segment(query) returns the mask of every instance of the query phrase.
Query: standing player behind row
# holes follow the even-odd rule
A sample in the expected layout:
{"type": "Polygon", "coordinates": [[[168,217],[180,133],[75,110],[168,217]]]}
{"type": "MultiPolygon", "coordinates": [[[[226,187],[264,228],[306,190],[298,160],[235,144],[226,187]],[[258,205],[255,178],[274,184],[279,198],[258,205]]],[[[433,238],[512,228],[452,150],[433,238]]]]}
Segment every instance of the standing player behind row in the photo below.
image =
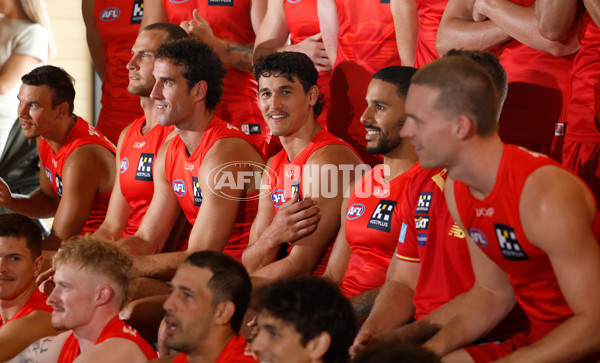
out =
{"type": "Polygon", "coordinates": [[[0,361],[5,362],[17,354],[38,339],[46,336],[59,334],[50,324],[52,308],[46,302],[47,296],[37,289],[36,279],[42,268],[43,258],[41,254],[41,246],[42,234],[38,225],[27,217],[16,214],[2,214],[0,218],[0,289],[0,361]]]}
{"type": "MultiPolygon", "coordinates": [[[[150,96],[154,100],[158,116],[158,123],[163,126],[174,125],[176,135],[161,147],[155,165],[153,198],[136,235],[119,241],[131,254],[146,254],[135,258],[135,266],[141,276],[165,280],[171,279],[177,268],[191,252],[203,250],[215,250],[224,252],[239,260],[247,244],[251,225],[256,213],[256,182],[247,179],[241,175],[255,175],[255,168],[263,166],[262,156],[245,134],[232,125],[214,115],[213,111],[219,101],[223,87],[222,78],[226,70],[217,56],[207,44],[192,39],[183,39],[161,45],[156,53],[153,74],[156,82],[150,96]],[[160,253],[181,210],[193,226],[188,243],[180,252],[160,253]]],[[[167,286],[161,281],[165,293],[167,286]]]]}
{"type": "Polygon", "coordinates": [[[341,214],[340,229],[324,276],[339,285],[345,296],[350,297],[357,314],[361,320],[365,319],[380,288],[384,283],[387,269],[396,247],[401,225],[401,216],[407,187],[413,178],[421,169],[416,160],[414,148],[408,140],[402,140],[399,133],[405,119],[404,112],[404,102],[411,78],[416,69],[411,67],[391,66],[378,71],[373,77],[365,97],[367,107],[361,118],[367,132],[367,152],[384,156],[384,163],[370,170],[356,186],[349,197],[344,198],[341,214]]]}
{"type": "Polygon", "coordinates": [[[243,254],[243,261],[256,286],[263,281],[314,273],[320,275],[324,272],[331,247],[335,239],[339,226],[341,204],[345,190],[344,180],[353,180],[356,167],[362,162],[355,151],[345,142],[322,129],[316,120],[322,106],[317,85],[318,73],[309,57],[302,53],[294,52],[280,52],[263,57],[254,65],[254,73],[259,85],[258,94],[259,103],[265,119],[274,136],[278,136],[284,149],[269,161],[261,183],[270,189],[260,197],[257,215],[252,225],[249,245],[243,254]]]}
{"type": "Polygon", "coordinates": [[[105,137],[83,119],[73,114],[73,103],[75,95],[74,82],[70,75],[60,68],[52,66],[41,66],[22,77],[23,84],[19,93],[19,117],[24,136],[31,139],[40,137],[37,141],[40,158],[40,188],[28,195],[13,195],[3,180],[0,184],[0,204],[13,211],[35,218],[43,218],[54,217],[51,234],[42,243],[43,250],[57,250],[62,241],[79,234],[95,231],[104,219],[115,177],[115,147],[105,137]]]}
{"type": "Polygon", "coordinates": [[[595,353],[600,348],[600,337],[592,333],[600,329],[600,292],[595,285],[600,278],[600,217],[593,196],[582,181],[545,156],[514,146],[503,144],[497,132],[497,104],[493,82],[487,72],[473,61],[464,57],[447,57],[423,67],[412,79],[406,103],[407,120],[401,132],[402,136],[411,138],[422,166],[428,168],[447,167],[449,176],[445,188],[446,201],[451,214],[460,226],[473,237],[467,239],[476,281],[459,306],[450,313],[456,315],[424,346],[441,356],[449,354],[448,359],[482,362],[510,355],[511,359],[526,361],[576,361],[595,353]],[[470,346],[463,350],[455,351],[480,337],[501,320],[514,304],[515,297],[531,322],[530,331],[517,334],[503,343],[470,346]]]}
{"type": "Polygon", "coordinates": [[[224,88],[221,102],[215,109],[215,115],[239,128],[251,138],[267,154],[272,154],[273,150],[267,150],[271,137],[268,129],[260,113],[256,100],[256,83],[251,74],[252,56],[255,38],[267,8],[267,0],[192,0],[180,1],[158,0],[145,0],[142,27],[157,22],[168,22],[179,24],[194,38],[202,41],[212,47],[228,70],[227,75],[224,79],[224,88]]]}
{"type": "Polygon", "coordinates": [[[48,299],[48,303],[53,307],[52,324],[55,328],[67,331],[59,335],[40,339],[21,352],[12,362],[66,363],[77,362],[143,363],[156,357],[156,353],[137,331],[120,320],[118,314],[131,295],[134,281],[136,277],[131,257],[112,242],[83,236],[80,240],[72,240],[64,243],[53,259],[53,266],[56,270],[54,277],[55,287],[48,299]]]}
{"type": "Polygon", "coordinates": [[[173,125],[165,127],[158,124],[158,117],[154,101],[149,97],[156,80],[152,75],[154,64],[154,55],[159,46],[163,43],[179,39],[187,38],[187,33],[178,26],[170,23],[156,23],[148,26],[140,32],[131,50],[132,55],[127,65],[129,70],[129,79],[128,92],[139,97],[145,115],[135,120],[121,132],[117,146],[117,156],[116,169],[117,173],[106,217],[100,227],[93,235],[116,240],[134,235],[138,229],[151,201],[154,189],[153,176],[155,161],[159,150],[173,129],[173,125]]]}
{"type": "Polygon", "coordinates": [[[95,70],[102,83],[101,107],[96,124],[96,128],[115,144],[117,143],[121,130],[143,114],[138,97],[127,92],[128,78],[125,66],[131,56],[131,48],[137,36],[142,18],[144,5],[142,0],[82,0],[82,14],[86,29],[86,39],[95,70]]]}

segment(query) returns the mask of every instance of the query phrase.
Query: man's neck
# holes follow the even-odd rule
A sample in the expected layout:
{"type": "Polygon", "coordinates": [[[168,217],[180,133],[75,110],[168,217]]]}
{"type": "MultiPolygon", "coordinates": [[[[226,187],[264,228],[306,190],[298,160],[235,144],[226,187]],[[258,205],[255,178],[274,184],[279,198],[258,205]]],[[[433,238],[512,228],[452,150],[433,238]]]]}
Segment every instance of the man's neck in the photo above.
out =
{"type": "Polygon", "coordinates": [[[279,139],[290,161],[294,159],[303,151],[304,151],[310,142],[321,129],[313,115],[311,118],[305,122],[303,126],[290,135],[284,136],[279,136],[279,139]]]}
{"type": "Polygon", "coordinates": [[[65,116],[59,125],[60,125],[57,129],[53,130],[53,133],[49,135],[43,135],[41,136],[49,145],[55,153],[64,145],[69,135],[77,120],[76,116],[74,114],[69,116],[65,116]]]}
{"type": "Polygon", "coordinates": [[[107,305],[97,307],[92,318],[89,323],[72,329],[75,336],[78,340],[81,353],[93,347],[108,323],[118,315],[118,311],[114,307],[107,305]]]}
{"type": "Polygon", "coordinates": [[[407,140],[402,140],[402,142],[393,150],[383,156],[383,163],[388,166],[390,171],[389,175],[384,177],[387,181],[391,181],[414,165],[417,159],[413,144],[407,140]]]}
{"type": "Polygon", "coordinates": [[[497,134],[485,138],[477,137],[472,140],[469,148],[463,150],[455,166],[448,166],[448,175],[454,179],[461,181],[466,184],[474,197],[481,200],[488,196],[494,188],[504,149],[504,145],[497,134]]]}
{"type": "Polygon", "coordinates": [[[185,354],[189,363],[213,363],[217,361],[226,346],[236,335],[229,326],[224,326],[217,332],[211,331],[206,337],[206,339],[198,344],[196,351],[191,354],[185,354]]]}
{"type": "Polygon", "coordinates": [[[203,110],[205,111],[195,113],[193,117],[188,120],[178,123],[175,127],[176,132],[185,144],[188,155],[191,155],[201,142],[204,132],[213,118],[214,116],[212,110],[203,110]]]}
{"type": "Polygon", "coordinates": [[[0,299],[0,315],[2,318],[2,323],[5,323],[10,320],[14,318],[17,314],[27,303],[36,289],[37,287],[34,280],[32,280],[32,284],[25,290],[17,296],[11,299],[0,299]]]}
{"type": "Polygon", "coordinates": [[[157,119],[156,108],[154,102],[150,97],[146,97],[140,96],[140,103],[144,113],[145,121],[143,125],[142,124],[141,134],[144,135],[155,127],[158,123],[157,119]]]}

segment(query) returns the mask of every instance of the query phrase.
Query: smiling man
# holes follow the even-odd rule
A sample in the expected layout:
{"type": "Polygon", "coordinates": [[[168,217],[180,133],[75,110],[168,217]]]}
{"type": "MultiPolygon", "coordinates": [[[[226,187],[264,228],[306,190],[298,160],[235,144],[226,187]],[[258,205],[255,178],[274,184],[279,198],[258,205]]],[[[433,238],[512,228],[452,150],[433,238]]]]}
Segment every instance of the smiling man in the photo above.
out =
{"type": "Polygon", "coordinates": [[[344,181],[353,180],[354,170],[361,161],[355,151],[346,143],[321,128],[315,119],[323,107],[317,84],[318,74],[311,60],[305,54],[294,52],[280,52],[263,57],[254,65],[254,73],[259,85],[258,92],[259,105],[272,134],[278,137],[284,149],[268,162],[269,173],[263,173],[263,184],[268,186],[270,193],[261,196],[257,215],[252,226],[249,244],[243,255],[243,262],[255,281],[294,277],[303,274],[322,274],[326,267],[329,251],[339,228],[339,218],[344,191],[344,181]]]}
{"type": "Polygon", "coordinates": [[[230,256],[214,251],[204,251],[191,254],[179,268],[170,284],[171,292],[164,305],[165,313],[165,345],[182,353],[176,356],[162,357],[155,362],[198,362],[207,363],[222,362],[251,363],[258,362],[254,356],[247,348],[247,342],[239,333],[243,317],[250,301],[251,285],[250,279],[244,267],[230,256]]]}
{"type": "Polygon", "coordinates": [[[52,309],[46,302],[47,296],[37,290],[36,278],[40,272],[42,266],[41,247],[42,236],[40,228],[33,221],[26,217],[18,214],[2,214],[0,220],[0,361],[6,361],[14,356],[34,341],[42,337],[58,334],[57,330],[53,329],[50,322],[52,309]]]}
{"type": "Polygon", "coordinates": [[[112,242],[85,237],[80,240],[74,240],[64,243],[54,257],[53,265],[56,270],[54,278],[56,286],[48,298],[48,303],[53,307],[52,324],[55,328],[68,331],[57,336],[43,338],[32,344],[17,357],[18,361],[59,362],[67,363],[76,360],[84,362],[102,361],[109,362],[144,362],[156,357],[156,353],[148,343],[131,327],[119,320],[118,315],[131,293],[132,283],[135,277],[131,257],[112,242]]]}

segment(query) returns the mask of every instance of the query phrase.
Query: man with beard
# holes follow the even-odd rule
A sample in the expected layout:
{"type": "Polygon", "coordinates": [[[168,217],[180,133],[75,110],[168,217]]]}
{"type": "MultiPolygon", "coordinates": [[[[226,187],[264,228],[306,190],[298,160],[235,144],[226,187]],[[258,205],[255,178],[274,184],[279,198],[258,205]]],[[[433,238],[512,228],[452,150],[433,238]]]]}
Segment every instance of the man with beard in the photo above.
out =
{"type": "Polygon", "coordinates": [[[156,23],[145,27],[138,36],[131,50],[132,56],[127,66],[129,73],[129,82],[128,89],[129,93],[139,96],[144,115],[134,121],[121,132],[117,146],[117,152],[116,177],[106,217],[100,227],[93,235],[116,240],[134,235],[138,228],[148,208],[154,191],[153,176],[154,162],[159,149],[163,144],[169,134],[173,129],[173,125],[165,127],[158,124],[154,103],[150,96],[155,81],[152,73],[154,66],[154,55],[160,44],[188,37],[187,33],[177,25],[169,23],[156,23]]]}
{"type": "Polygon", "coordinates": [[[164,320],[165,336],[164,342],[167,347],[181,352],[176,356],[166,356],[154,361],[159,362],[201,362],[206,363],[221,362],[254,363],[258,362],[254,356],[247,348],[247,342],[239,333],[243,317],[250,301],[251,285],[250,279],[244,267],[232,257],[216,251],[202,251],[191,254],[178,269],[170,284],[171,292],[163,306],[166,312],[164,320]]]}
{"type": "Polygon", "coordinates": [[[361,118],[366,130],[367,152],[383,156],[384,163],[371,170],[356,186],[349,199],[344,200],[341,216],[341,227],[324,276],[340,285],[342,292],[348,297],[354,297],[355,307],[360,309],[362,299],[361,294],[373,289],[372,296],[385,281],[386,271],[396,247],[401,224],[401,209],[408,184],[421,169],[416,160],[414,149],[410,142],[403,142],[398,133],[404,122],[404,102],[412,74],[416,72],[416,68],[393,66],[382,69],[375,74],[368,88],[366,96],[367,107],[361,118]]]}
{"type": "Polygon", "coordinates": [[[70,330],[55,337],[43,338],[32,344],[14,359],[18,361],[59,362],[85,361],[128,362],[145,362],[156,357],[156,353],[148,343],[131,327],[119,320],[118,314],[130,295],[132,282],[135,278],[132,259],[127,253],[111,242],[88,237],[64,243],[54,257],[53,266],[56,270],[54,277],[55,287],[48,299],[48,303],[53,307],[52,324],[56,329],[70,330]]]}

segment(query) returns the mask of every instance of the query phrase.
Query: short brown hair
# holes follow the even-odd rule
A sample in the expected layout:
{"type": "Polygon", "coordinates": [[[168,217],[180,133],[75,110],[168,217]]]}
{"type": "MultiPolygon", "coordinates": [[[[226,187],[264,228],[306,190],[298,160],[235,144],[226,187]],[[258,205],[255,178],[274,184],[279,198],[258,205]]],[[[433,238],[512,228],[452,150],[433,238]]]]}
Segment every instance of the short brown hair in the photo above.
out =
{"type": "Polygon", "coordinates": [[[95,274],[107,277],[116,284],[122,294],[121,308],[124,306],[133,290],[133,282],[137,276],[133,267],[133,259],[125,250],[118,246],[113,242],[100,238],[88,236],[84,236],[77,239],[72,239],[63,243],[58,251],[53,258],[53,267],[56,268],[66,264],[80,265],[80,269],[84,269],[95,274]]]}

